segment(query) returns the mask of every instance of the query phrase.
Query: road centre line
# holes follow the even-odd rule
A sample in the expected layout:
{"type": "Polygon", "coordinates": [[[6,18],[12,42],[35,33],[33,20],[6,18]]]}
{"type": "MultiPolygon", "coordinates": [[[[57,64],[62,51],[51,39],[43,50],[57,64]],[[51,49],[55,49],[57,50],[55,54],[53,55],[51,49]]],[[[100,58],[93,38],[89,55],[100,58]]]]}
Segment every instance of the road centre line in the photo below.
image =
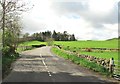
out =
{"type": "MultiPolygon", "coordinates": [[[[49,70],[48,69],[48,68],[43,58],[42,60],[42,62],[45,67],[47,71],[49,76],[52,76],[49,70]]],[[[42,57],[40,53],[40,57],[42,58],[44,57],[42,57]]]]}

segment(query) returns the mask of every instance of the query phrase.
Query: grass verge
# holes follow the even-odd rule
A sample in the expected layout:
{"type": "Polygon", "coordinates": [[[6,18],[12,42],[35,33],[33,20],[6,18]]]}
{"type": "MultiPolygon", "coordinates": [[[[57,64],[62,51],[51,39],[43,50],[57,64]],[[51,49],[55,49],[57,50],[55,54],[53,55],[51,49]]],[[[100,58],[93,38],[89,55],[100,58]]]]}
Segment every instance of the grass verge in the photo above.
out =
{"type": "Polygon", "coordinates": [[[2,59],[2,77],[3,79],[10,73],[11,69],[11,65],[19,56],[19,54],[17,52],[16,54],[9,56],[3,56],[2,59]]]}
{"type": "Polygon", "coordinates": [[[72,55],[62,51],[62,50],[59,49],[55,47],[53,47],[52,50],[52,52],[59,56],[64,57],[62,58],[68,59],[75,63],[76,64],[86,67],[89,69],[94,70],[92,71],[98,72],[103,75],[110,76],[110,74],[108,70],[102,66],[101,66],[94,62],[89,62],[88,60],[81,58],[77,57],[76,55],[72,55]]]}

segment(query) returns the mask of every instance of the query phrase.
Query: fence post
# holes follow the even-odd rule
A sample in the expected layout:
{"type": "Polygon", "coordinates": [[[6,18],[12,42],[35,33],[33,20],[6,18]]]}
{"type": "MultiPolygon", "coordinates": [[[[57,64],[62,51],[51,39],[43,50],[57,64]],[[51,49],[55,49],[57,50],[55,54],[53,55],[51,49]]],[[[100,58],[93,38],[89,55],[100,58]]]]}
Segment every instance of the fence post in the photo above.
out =
{"type": "Polygon", "coordinates": [[[114,57],[110,58],[109,69],[110,73],[112,74],[114,71],[114,58],[112,58],[114,57]]]}

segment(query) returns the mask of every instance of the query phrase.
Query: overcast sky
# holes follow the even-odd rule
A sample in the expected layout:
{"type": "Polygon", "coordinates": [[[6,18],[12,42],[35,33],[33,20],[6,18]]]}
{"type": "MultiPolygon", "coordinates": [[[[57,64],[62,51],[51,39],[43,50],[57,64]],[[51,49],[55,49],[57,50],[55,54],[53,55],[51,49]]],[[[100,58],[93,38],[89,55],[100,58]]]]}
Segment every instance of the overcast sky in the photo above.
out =
{"type": "Polygon", "coordinates": [[[23,25],[23,31],[24,33],[27,32],[31,34],[36,32],[40,32],[49,30],[51,31],[56,30],[56,32],[61,32],[66,31],[71,34],[73,34],[74,33],[77,39],[84,40],[102,40],[111,38],[118,37],[118,1],[120,0],[29,0],[30,3],[34,4],[34,7],[29,11],[25,13],[23,13],[23,21],[22,19],[23,25]]]}

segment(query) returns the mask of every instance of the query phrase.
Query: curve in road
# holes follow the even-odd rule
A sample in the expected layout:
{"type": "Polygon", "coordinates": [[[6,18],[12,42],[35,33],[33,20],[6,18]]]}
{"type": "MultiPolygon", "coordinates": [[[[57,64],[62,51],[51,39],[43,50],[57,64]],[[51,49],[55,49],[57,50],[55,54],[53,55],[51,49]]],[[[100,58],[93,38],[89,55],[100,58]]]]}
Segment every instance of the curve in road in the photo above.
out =
{"type": "Polygon", "coordinates": [[[5,82],[98,82],[103,84],[109,82],[111,82],[111,80],[105,79],[84,68],[77,65],[69,61],[55,55],[51,53],[50,48],[52,47],[45,46],[47,47],[43,47],[27,51],[22,52],[21,54],[21,58],[20,58],[12,65],[13,69],[11,73],[2,81],[5,82]]]}

